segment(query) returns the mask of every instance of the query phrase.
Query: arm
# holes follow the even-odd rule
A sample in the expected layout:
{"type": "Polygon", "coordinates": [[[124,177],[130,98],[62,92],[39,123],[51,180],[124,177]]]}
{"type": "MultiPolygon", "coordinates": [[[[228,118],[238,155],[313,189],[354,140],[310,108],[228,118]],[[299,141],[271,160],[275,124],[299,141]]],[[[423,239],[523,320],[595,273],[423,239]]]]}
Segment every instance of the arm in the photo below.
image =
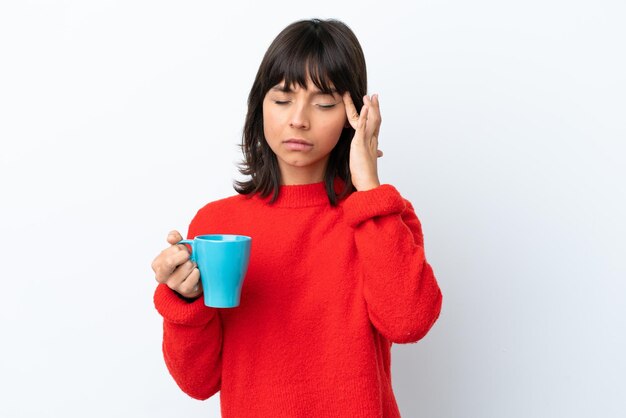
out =
{"type": "Polygon", "coordinates": [[[402,198],[394,186],[384,185],[371,190],[353,193],[345,202],[344,211],[349,223],[353,228],[358,257],[358,262],[363,278],[363,293],[367,304],[370,320],[374,326],[384,337],[393,342],[402,343],[415,342],[425,336],[438,317],[441,309],[442,295],[431,268],[425,258],[421,225],[410,203],[402,198]]]}
{"type": "MultiPolygon", "coordinates": [[[[202,294],[194,291],[187,293],[192,299],[182,297],[179,292],[172,290],[172,286],[176,289],[186,289],[185,282],[191,281],[191,286],[199,280],[199,275],[192,277],[194,272],[190,273],[183,271],[181,276],[188,275],[181,286],[177,280],[161,280],[154,294],[155,307],[163,318],[163,342],[162,347],[166,365],[170,373],[180,388],[191,397],[203,400],[208,398],[220,390],[222,365],[221,355],[222,341],[222,326],[217,309],[205,307],[202,294]]],[[[198,235],[198,224],[201,217],[199,212],[191,222],[187,237],[192,238],[198,235]]],[[[184,259],[176,260],[178,253],[174,252],[174,256],[169,256],[170,264],[176,264],[188,259],[188,253],[184,251],[185,255],[184,259]]],[[[171,246],[182,238],[177,232],[174,237],[168,236],[171,246]]],[[[172,265],[167,268],[154,270],[167,277],[172,265]]],[[[160,258],[168,259],[168,255],[164,255],[160,258]]],[[[178,273],[174,273],[169,277],[175,277],[178,273]]],[[[181,264],[175,271],[183,268],[181,264]]],[[[164,262],[155,262],[157,266],[164,262]]]]}
{"type": "Polygon", "coordinates": [[[184,300],[164,284],[159,284],[154,295],[154,300],[156,308],[163,317],[163,351],[165,362],[170,373],[180,388],[191,397],[202,400],[207,399],[220,390],[221,374],[221,355],[222,335],[220,319],[216,309],[205,307],[202,296],[191,303],[184,300]]]}

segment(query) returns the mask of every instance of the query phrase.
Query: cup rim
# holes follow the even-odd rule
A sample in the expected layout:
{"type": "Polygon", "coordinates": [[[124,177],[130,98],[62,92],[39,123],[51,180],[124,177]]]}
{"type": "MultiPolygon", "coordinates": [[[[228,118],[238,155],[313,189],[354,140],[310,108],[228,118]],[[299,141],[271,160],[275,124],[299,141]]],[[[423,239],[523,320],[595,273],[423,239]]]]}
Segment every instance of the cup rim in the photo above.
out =
{"type": "Polygon", "coordinates": [[[218,242],[222,243],[235,242],[244,242],[249,241],[252,239],[250,236],[235,234],[202,234],[193,238],[200,240],[208,242],[218,242]],[[233,238],[235,239],[220,240],[210,239],[216,237],[224,237],[233,238]]]}

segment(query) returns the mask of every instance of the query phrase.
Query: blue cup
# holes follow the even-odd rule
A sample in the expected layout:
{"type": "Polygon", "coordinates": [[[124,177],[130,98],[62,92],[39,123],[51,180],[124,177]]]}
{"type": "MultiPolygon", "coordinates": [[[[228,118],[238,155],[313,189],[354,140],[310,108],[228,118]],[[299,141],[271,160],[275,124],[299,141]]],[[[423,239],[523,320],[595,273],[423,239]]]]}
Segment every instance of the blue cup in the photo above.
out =
{"type": "Polygon", "coordinates": [[[230,308],[239,306],[242,286],[247,270],[249,261],[251,244],[251,236],[215,234],[197,236],[192,240],[182,240],[177,243],[191,245],[191,260],[198,265],[204,296],[204,302],[206,306],[220,308],[230,308]]]}

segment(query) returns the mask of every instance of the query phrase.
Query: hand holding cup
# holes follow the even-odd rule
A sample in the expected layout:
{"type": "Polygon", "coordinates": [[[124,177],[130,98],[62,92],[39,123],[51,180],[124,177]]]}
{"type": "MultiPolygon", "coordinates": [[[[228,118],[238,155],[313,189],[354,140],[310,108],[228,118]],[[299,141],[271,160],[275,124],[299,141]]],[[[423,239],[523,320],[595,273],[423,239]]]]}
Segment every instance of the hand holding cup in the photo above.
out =
{"type": "Polygon", "coordinates": [[[203,293],[200,278],[200,273],[195,262],[191,261],[190,254],[186,246],[181,244],[176,244],[183,239],[179,231],[171,231],[167,237],[167,241],[171,246],[162,251],[152,262],[152,266],[157,282],[165,284],[171,289],[186,298],[196,298],[203,293]]]}

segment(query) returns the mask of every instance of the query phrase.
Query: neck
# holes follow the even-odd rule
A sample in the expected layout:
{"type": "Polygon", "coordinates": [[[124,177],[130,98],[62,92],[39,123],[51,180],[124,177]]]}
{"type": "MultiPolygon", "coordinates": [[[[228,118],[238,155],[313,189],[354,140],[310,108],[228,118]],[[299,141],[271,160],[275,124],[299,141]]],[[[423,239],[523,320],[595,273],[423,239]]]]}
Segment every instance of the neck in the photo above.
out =
{"type": "Polygon", "coordinates": [[[324,176],[326,167],[325,164],[313,169],[306,169],[303,167],[281,167],[281,185],[299,185],[319,183],[324,181],[324,176]]]}

